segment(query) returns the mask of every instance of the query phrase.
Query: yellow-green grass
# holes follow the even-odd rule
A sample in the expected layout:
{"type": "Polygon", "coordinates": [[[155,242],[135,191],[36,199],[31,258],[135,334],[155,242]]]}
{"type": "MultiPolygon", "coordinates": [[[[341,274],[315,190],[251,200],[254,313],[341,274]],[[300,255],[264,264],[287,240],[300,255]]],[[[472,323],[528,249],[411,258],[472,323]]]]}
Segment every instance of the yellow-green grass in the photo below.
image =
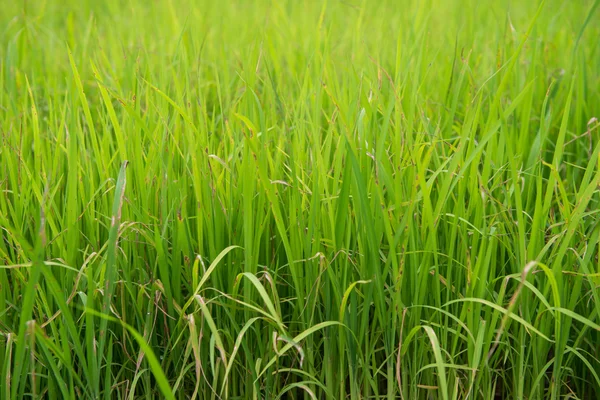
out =
{"type": "Polygon", "coordinates": [[[135,398],[216,399],[596,399],[600,397],[600,268],[599,264],[600,104],[600,0],[243,1],[137,0],[14,0],[0,4],[0,398],[131,399],[135,398]]]}

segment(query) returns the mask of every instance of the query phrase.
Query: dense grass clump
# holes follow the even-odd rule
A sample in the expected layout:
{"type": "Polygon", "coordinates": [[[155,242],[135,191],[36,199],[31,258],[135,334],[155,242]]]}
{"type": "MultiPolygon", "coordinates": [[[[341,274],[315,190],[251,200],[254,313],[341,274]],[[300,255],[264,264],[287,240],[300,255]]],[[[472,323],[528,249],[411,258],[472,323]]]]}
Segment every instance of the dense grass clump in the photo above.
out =
{"type": "Polygon", "coordinates": [[[600,95],[600,0],[245,1],[101,0],[14,0],[0,5],[0,398],[131,399],[135,398],[204,399],[600,399],[600,267],[599,263],[600,95]]]}

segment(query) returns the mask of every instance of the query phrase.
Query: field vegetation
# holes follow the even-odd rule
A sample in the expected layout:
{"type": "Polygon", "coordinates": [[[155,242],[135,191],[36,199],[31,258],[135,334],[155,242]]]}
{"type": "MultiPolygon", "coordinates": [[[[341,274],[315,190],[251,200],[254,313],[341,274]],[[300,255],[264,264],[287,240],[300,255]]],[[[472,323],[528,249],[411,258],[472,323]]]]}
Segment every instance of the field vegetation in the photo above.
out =
{"type": "Polygon", "coordinates": [[[600,194],[600,0],[378,0],[223,1],[193,0],[4,0],[0,6],[0,398],[95,399],[600,399],[600,194]]]}

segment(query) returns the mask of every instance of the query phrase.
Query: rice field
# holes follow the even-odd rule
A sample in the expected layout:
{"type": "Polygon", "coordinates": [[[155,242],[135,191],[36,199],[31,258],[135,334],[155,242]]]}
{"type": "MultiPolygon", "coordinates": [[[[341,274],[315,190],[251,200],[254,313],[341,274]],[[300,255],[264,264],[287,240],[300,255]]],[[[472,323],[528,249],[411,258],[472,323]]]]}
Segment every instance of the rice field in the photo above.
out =
{"type": "Polygon", "coordinates": [[[600,120],[600,0],[297,0],[214,1],[204,0],[14,0],[0,4],[0,399],[441,399],[600,399],[600,120]]]}

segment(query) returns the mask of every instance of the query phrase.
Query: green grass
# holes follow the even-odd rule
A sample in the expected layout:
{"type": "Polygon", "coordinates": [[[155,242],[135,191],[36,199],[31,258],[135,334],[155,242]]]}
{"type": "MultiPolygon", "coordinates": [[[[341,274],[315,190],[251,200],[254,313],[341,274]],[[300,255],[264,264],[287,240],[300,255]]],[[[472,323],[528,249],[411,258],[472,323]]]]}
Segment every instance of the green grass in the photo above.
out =
{"type": "Polygon", "coordinates": [[[14,0],[0,5],[0,398],[131,399],[135,398],[206,399],[600,399],[600,193],[600,45],[600,0],[504,0],[338,1],[14,0]]]}

